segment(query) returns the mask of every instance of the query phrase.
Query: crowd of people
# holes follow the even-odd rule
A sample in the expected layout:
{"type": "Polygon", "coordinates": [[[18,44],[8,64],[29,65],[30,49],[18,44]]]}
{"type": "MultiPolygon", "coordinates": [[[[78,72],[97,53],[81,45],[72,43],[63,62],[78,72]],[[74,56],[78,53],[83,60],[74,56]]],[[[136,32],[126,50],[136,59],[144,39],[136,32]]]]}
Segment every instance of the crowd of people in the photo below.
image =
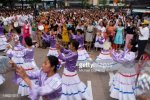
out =
{"type": "MultiPolygon", "coordinates": [[[[3,69],[9,68],[8,64],[12,65],[13,70],[15,73],[15,82],[19,85],[18,93],[22,96],[28,96],[33,100],[37,100],[37,98],[42,97],[47,100],[81,100],[83,99],[90,100],[89,91],[87,87],[80,79],[77,72],[80,65],[81,64],[89,62],[94,65],[94,70],[98,72],[108,72],[110,76],[110,97],[121,100],[136,100],[136,95],[140,95],[144,93],[145,89],[142,87],[146,86],[148,88],[150,85],[150,75],[144,71],[138,70],[145,68],[140,66],[136,66],[137,61],[142,60],[142,65],[146,63],[147,67],[149,65],[147,63],[150,57],[145,54],[145,49],[149,39],[150,35],[150,24],[149,22],[150,16],[148,15],[141,16],[137,15],[132,15],[126,12],[121,11],[116,11],[113,9],[98,10],[88,9],[64,9],[62,10],[50,10],[46,12],[40,12],[39,16],[35,17],[32,10],[26,11],[18,11],[6,12],[4,11],[0,12],[0,50],[4,50],[6,57],[4,56],[1,57],[2,61],[6,60],[5,62],[2,62],[0,74],[5,73],[7,72],[3,69]],[[44,61],[40,70],[35,63],[34,56],[35,48],[42,48],[44,49],[49,48],[46,59],[44,61]],[[100,51],[100,52],[95,61],[92,54],[88,53],[92,51],[100,51]],[[64,65],[64,72],[61,78],[57,70],[63,67],[64,65]],[[142,82],[145,78],[142,73],[147,74],[146,81],[142,82]],[[7,58],[12,59],[6,64],[2,64],[8,62],[7,58]],[[113,76],[114,71],[118,71],[114,74],[113,76]]],[[[0,81],[1,85],[5,80],[4,77],[0,75],[0,81]]]]}

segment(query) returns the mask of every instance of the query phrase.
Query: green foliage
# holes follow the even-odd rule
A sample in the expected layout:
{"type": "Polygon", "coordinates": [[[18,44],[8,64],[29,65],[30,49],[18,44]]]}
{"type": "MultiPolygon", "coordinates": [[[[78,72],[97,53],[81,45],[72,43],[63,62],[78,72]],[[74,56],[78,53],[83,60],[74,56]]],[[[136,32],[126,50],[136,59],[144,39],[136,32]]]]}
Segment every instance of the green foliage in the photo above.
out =
{"type": "Polygon", "coordinates": [[[88,1],[89,0],[82,0],[82,6],[85,7],[89,6],[88,1]]]}
{"type": "Polygon", "coordinates": [[[107,1],[108,0],[99,0],[99,4],[101,4],[106,5],[107,1]]]}

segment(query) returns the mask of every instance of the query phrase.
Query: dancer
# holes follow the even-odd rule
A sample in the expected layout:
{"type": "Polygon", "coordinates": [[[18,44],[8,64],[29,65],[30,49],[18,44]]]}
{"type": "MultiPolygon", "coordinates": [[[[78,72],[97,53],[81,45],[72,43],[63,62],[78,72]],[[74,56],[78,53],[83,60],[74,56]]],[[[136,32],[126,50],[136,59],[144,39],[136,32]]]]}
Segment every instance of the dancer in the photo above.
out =
{"type": "Polygon", "coordinates": [[[113,98],[121,100],[136,100],[137,91],[138,89],[135,84],[135,83],[137,76],[137,72],[136,74],[134,59],[135,61],[135,52],[133,52],[130,50],[132,46],[132,42],[128,44],[128,47],[125,51],[118,54],[119,53],[114,53],[114,52],[112,53],[114,60],[122,64],[118,70],[118,71],[113,77],[110,81],[110,87],[111,85],[110,92],[111,92],[110,96],[113,98]]]}
{"type": "MultiPolygon", "coordinates": [[[[49,41],[50,44],[50,47],[47,56],[52,55],[58,57],[58,53],[57,50],[55,46],[56,45],[56,39],[57,39],[57,36],[56,33],[54,31],[51,31],[50,35],[47,37],[47,40],[49,41]]],[[[53,29],[52,29],[53,30],[53,29]]]]}
{"type": "Polygon", "coordinates": [[[78,75],[76,70],[77,70],[76,64],[78,57],[78,52],[77,52],[79,44],[76,40],[72,40],[70,46],[69,44],[70,50],[67,50],[63,48],[63,47],[58,44],[57,45],[57,49],[59,53],[59,54],[58,58],[64,61],[65,61],[65,66],[62,78],[62,95],[60,100],[78,100],[87,99],[85,100],[89,99],[89,96],[87,86],[85,86],[85,85],[80,79],[78,75]],[[61,54],[63,53],[67,54],[64,56],[61,54]]]}
{"type": "Polygon", "coordinates": [[[77,51],[78,53],[78,57],[77,64],[75,65],[79,66],[80,63],[84,64],[83,63],[91,62],[92,60],[89,55],[85,48],[84,47],[84,38],[83,31],[80,29],[77,30],[77,35],[75,35],[71,34],[74,36],[72,36],[75,40],[79,42],[79,47],[77,51]]]}
{"type": "Polygon", "coordinates": [[[45,48],[46,50],[47,46],[49,46],[49,35],[47,33],[43,32],[42,33],[42,42],[43,50],[45,48]]]}
{"type": "Polygon", "coordinates": [[[4,34],[4,29],[0,21],[0,50],[5,50],[7,45],[8,45],[7,40],[4,34]]]}
{"type": "Polygon", "coordinates": [[[105,39],[101,32],[101,30],[97,30],[97,33],[95,42],[94,46],[95,45],[96,50],[97,52],[97,48],[101,48],[102,49],[103,48],[103,44],[105,41],[105,39]]]}
{"type": "MultiPolygon", "coordinates": [[[[22,66],[23,68],[26,72],[29,72],[33,70],[34,72],[34,70],[38,70],[39,69],[36,64],[34,58],[34,48],[32,43],[32,39],[30,37],[26,37],[25,39],[25,43],[26,47],[23,51],[24,57],[23,55],[24,63],[22,66]]],[[[18,77],[17,81],[18,85],[19,83],[18,94],[22,94],[20,95],[23,96],[29,95],[29,87],[22,79],[21,81],[18,77]]],[[[38,81],[36,80],[32,80],[36,83],[38,81]]]]}
{"type": "Polygon", "coordinates": [[[7,46],[7,50],[6,53],[9,58],[12,58],[10,59],[18,65],[18,66],[22,66],[24,63],[24,59],[23,58],[24,54],[23,51],[25,47],[21,45],[20,40],[19,42],[19,37],[15,32],[12,36],[13,45],[8,44],[7,46]]]}
{"type": "Polygon", "coordinates": [[[17,76],[18,74],[30,88],[29,89],[30,93],[29,96],[31,100],[38,100],[40,96],[41,97],[45,100],[60,100],[62,88],[61,79],[60,75],[57,72],[58,62],[59,62],[57,57],[53,56],[48,56],[42,65],[42,66],[41,70],[39,70],[27,72],[21,67],[17,67],[12,61],[13,69],[15,69],[17,73],[17,76]],[[32,82],[32,79],[38,79],[39,83],[40,84],[34,84],[36,83],[32,82]]]}
{"type": "Polygon", "coordinates": [[[53,32],[52,30],[49,36],[48,36],[46,40],[48,40],[50,44],[49,52],[48,52],[47,56],[52,55],[56,56],[57,57],[58,57],[58,53],[56,47],[55,47],[57,39],[57,36],[53,29],[52,28],[53,32]]]}
{"type": "Polygon", "coordinates": [[[112,50],[111,49],[111,43],[109,42],[104,42],[103,47],[103,49],[100,53],[98,57],[97,55],[97,57],[94,63],[93,62],[94,70],[95,70],[99,72],[100,72],[110,71],[108,72],[112,71],[117,70],[118,66],[118,62],[117,64],[114,60],[113,62],[113,59],[111,55],[112,50]]]}

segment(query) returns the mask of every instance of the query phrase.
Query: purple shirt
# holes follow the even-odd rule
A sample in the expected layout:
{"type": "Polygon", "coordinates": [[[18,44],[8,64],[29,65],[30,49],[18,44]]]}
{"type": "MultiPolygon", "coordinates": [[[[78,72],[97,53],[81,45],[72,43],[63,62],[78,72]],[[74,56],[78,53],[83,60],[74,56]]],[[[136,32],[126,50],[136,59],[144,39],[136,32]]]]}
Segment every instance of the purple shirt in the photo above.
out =
{"type": "Polygon", "coordinates": [[[30,62],[34,60],[34,48],[31,49],[27,48],[25,49],[24,49],[23,53],[24,51],[24,57],[23,57],[25,62],[30,62]]]}
{"type": "Polygon", "coordinates": [[[50,47],[53,48],[55,48],[56,42],[56,37],[53,36],[49,36],[50,47]]]}
{"type": "Polygon", "coordinates": [[[61,98],[60,97],[62,93],[62,84],[60,75],[57,73],[50,77],[47,77],[47,74],[42,71],[43,70],[39,70],[37,71],[27,72],[27,73],[29,77],[29,78],[33,79],[37,79],[39,80],[39,84],[38,85],[33,82],[32,83],[30,90],[29,95],[31,99],[32,100],[38,100],[38,97],[41,96],[45,99],[48,100],[52,100],[57,98],[61,98]]]}
{"type": "Polygon", "coordinates": [[[7,36],[9,37],[7,38],[11,38],[12,36],[12,32],[9,32],[7,36]]]}
{"type": "Polygon", "coordinates": [[[101,37],[96,37],[96,42],[100,43],[98,44],[103,44],[105,42],[105,38],[101,37]]]}
{"type": "Polygon", "coordinates": [[[78,57],[78,53],[70,51],[71,50],[62,49],[61,52],[67,55],[63,56],[61,53],[58,57],[59,59],[65,62],[65,69],[66,67],[68,71],[73,72],[77,70],[76,64],[78,57]]]}
{"type": "Polygon", "coordinates": [[[84,48],[84,36],[82,35],[75,35],[76,42],[77,40],[79,43],[79,48],[84,48]]]}
{"type": "Polygon", "coordinates": [[[70,36],[70,40],[75,39],[75,36],[77,35],[72,34],[68,35],[70,36]]]}
{"type": "Polygon", "coordinates": [[[48,42],[49,42],[49,35],[48,35],[45,33],[43,33],[42,36],[42,40],[48,42]]]}
{"type": "Polygon", "coordinates": [[[7,54],[7,56],[11,58],[14,57],[18,57],[22,58],[24,55],[24,51],[23,51],[25,47],[20,44],[21,43],[16,43],[13,50],[11,49],[8,50],[6,54],[7,54]]]}

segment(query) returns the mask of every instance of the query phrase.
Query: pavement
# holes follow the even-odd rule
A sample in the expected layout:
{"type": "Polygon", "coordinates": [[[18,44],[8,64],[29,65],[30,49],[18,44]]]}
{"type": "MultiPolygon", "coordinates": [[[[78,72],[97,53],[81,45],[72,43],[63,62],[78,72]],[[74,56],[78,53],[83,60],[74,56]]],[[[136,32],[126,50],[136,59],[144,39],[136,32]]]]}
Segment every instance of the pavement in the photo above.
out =
{"type": "MultiPolygon", "coordinates": [[[[83,72],[79,71],[79,76],[82,81],[87,85],[89,86],[91,91],[91,96],[94,97],[90,99],[93,100],[114,100],[116,99],[112,99],[109,95],[110,95],[109,88],[109,74],[107,73],[90,72],[83,72]]],[[[18,87],[17,85],[13,83],[12,78],[13,80],[13,72],[10,72],[4,75],[4,76],[6,80],[4,84],[0,85],[0,100],[30,100],[26,97],[21,97],[18,95],[17,94],[18,87]]],[[[35,60],[39,68],[46,57],[48,50],[49,49],[44,49],[36,48],[35,55],[35,60]]],[[[97,52],[93,51],[89,53],[95,54],[94,55],[95,58],[99,53],[97,50],[97,52]]],[[[149,52],[150,55],[150,44],[148,44],[148,46],[145,50],[149,52]]],[[[150,91],[148,94],[147,92],[148,100],[150,100],[150,95],[149,97],[150,91]]],[[[63,69],[60,69],[59,72],[60,73],[62,74],[63,69]]],[[[1,52],[0,51],[0,55],[2,55],[5,53],[1,52]]]]}

